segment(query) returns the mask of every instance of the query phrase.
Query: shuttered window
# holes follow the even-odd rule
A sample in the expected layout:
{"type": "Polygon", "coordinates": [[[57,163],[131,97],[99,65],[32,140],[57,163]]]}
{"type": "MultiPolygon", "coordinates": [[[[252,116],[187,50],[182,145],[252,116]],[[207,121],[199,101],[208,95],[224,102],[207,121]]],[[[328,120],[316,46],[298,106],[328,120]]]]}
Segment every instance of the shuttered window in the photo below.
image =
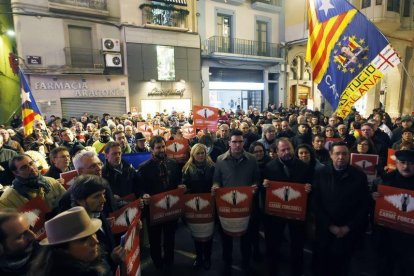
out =
{"type": "Polygon", "coordinates": [[[69,119],[71,117],[81,118],[79,117],[86,112],[89,115],[93,115],[101,117],[103,113],[108,113],[112,116],[119,116],[126,113],[126,98],[61,98],[62,113],[62,117],[69,119]]]}

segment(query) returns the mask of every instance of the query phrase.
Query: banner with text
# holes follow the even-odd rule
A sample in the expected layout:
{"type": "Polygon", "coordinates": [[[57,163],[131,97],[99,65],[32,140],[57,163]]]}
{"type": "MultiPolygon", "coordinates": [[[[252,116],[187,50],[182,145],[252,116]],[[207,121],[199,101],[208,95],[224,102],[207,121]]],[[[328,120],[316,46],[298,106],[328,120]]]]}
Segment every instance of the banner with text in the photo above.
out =
{"type": "Polygon", "coordinates": [[[43,199],[38,197],[32,199],[19,208],[18,212],[24,215],[29,223],[32,229],[36,236],[36,239],[40,241],[46,237],[46,234],[44,226],[45,222],[45,218],[46,214],[50,212],[51,210],[43,199]]]}
{"type": "Polygon", "coordinates": [[[250,218],[251,209],[253,196],[254,192],[254,188],[249,186],[245,186],[241,187],[226,187],[220,188],[215,191],[215,195],[217,210],[221,225],[225,233],[231,236],[240,236],[244,234],[247,230],[250,218]]]}
{"type": "Polygon", "coordinates": [[[383,185],[378,185],[378,191],[382,196],[376,200],[375,213],[375,221],[376,223],[385,227],[412,234],[414,231],[414,191],[410,190],[401,189],[383,185]]]}
{"type": "Polygon", "coordinates": [[[140,203],[141,199],[138,199],[119,209],[114,212],[110,213],[109,214],[107,219],[111,228],[111,230],[113,234],[122,233],[126,232],[132,221],[136,218],[140,218],[140,203]]]}
{"type": "Polygon", "coordinates": [[[66,190],[68,190],[73,183],[72,179],[73,180],[77,175],[78,177],[78,171],[76,170],[73,170],[69,171],[60,173],[60,179],[61,177],[64,181],[63,185],[66,190]]]}
{"type": "Polygon", "coordinates": [[[182,126],[181,128],[183,135],[184,138],[187,139],[191,139],[195,137],[196,136],[195,129],[193,125],[187,125],[189,124],[182,126]]]}
{"type": "Polygon", "coordinates": [[[285,218],[289,219],[298,220],[304,221],[306,217],[307,205],[307,201],[308,195],[305,190],[305,185],[300,183],[285,182],[273,181],[269,181],[269,185],[266,189],[265,209],[266,213],[271,215],[285,218]]]}
{"type": "Polygon", "coordinates": [[[183,199],[184,189],[175,189],[170,191],[165,192],[154,195],[151,196],[150,205],[150,224],[153,225],[173,220],[177,219],[182,216],[183,208],[183,199]]]}
{"type": "Polygon", "coordinates": [[[208,240],[213,236],[214,228],[214,201],[211,193],[203,193],[199,194],[188,194],[184,195],[184,215],[188,226],[191,232],[193,238],[200,241],[204,241],[208,240]]]}
{"type": "Polygon", "coordinates": [[[141,275],[141,270],[140,263],[141,265],[140,243],[139,234],[140,230],[139,221],[139,217],[136,217],[132,222],[128,229],[127,233],[125,235],[125,242],[124,246],[126,253],[125,259],[126,271],[127,276],[137,276],[141,275]]]}

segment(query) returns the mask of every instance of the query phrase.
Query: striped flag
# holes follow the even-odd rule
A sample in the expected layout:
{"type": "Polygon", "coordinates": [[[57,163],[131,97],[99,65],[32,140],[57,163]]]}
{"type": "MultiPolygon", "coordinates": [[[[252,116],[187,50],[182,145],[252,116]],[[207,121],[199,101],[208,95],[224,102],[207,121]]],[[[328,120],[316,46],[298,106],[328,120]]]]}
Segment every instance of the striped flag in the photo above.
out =
{"type": "Polygon", "coordinates": [[[308,13],[309,35],[307,48],[306,59],[311,64],[313,81],[318,84],[318,88],[340,118],[345,118],[349,113],[354,103],[379,82],[387,70],[396,66],[400,63],[400,58],[380,31],[361,13],[346,0],[308,0],[308,13]]]}
{"type": "Polygon", "coordinates": [[[39,109],[38,108],[34,98],[32,92],[23,72],[19,69],[20,84],[22,104],[21,109],[22,107],[22,114],[23,124],[25,136],[30,135],[33,131],[33,122],[36,120],[43,120],[39,109]]]}

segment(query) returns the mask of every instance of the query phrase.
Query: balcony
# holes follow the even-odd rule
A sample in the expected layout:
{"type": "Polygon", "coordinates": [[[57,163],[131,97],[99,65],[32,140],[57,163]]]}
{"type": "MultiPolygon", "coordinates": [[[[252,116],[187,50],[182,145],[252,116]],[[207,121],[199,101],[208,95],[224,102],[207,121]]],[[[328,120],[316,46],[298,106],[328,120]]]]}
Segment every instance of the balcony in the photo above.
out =
{"type": "Polygon", "coordinates": [[[166,6],[165,5],[151,4],[143,4],[139,6],[142,11],[143,26],[147,28],[161,29],[166,30],[172,30],[184,32],[188,32],[188,24],[187,19],[189,12],[188,10],[176,8],[170,5],[166,6]]]}
{"type": "Polygon", "coordinates": [[[86,15],[98,17],[105,17],[109,16],[109,12],[107,9],[107,0],[49,0],[49,9],[52,11],[82,15],[86,15]]]}
{"type": "Polygon", "coordinates": [[[67,47],[64,50],[66,63],[67,73],[102,73],[104,68],[104,59],[101,50],[87,48],[67,47]]]}
{"type": "Polygon", "coordinates": [[[231,38],[219,36],[213,36],[208,39],[205,44],[205,49],[203,53],[207,55],[214,56],[226,54],[227,56],[231,56],[231,55],[235,57],[239,56],[248,57],[259,57],[278,58],[282,58],[280,44],[272,43],[268,43],[236,38],[231,38]]]}
{"type": "Polygon", "coordinates": [[[282,10],[282,1],[280,0],[251,0],[251,5],[252,9],[268,12],[281,12],[282,10]]]}

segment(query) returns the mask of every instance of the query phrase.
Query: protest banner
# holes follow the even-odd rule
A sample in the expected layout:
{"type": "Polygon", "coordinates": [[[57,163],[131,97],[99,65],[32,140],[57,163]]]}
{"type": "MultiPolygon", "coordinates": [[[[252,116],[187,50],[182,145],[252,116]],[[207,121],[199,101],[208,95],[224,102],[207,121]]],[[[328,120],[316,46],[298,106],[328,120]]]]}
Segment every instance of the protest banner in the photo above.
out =
{"type": "Polygon", "coordinates": [[[127,231],[132,221],[136,218],[140,218],[141,213],[140,210],[140,203],[141,199],[138,199],[119,209],[111,213],[109,213],[107,219],[110,226],[113,234],[123,233],[127,231]]]}
{"type": "Polygon", "coordinates": [[[140,228],[139,221],[139,217],[136,217],[132,222],[127,231],[124,238],[125,242],[124,246],[126,253],[125,259],[126,273],[127,276],[141,276],[141,266],[140,268],[141,260],[140,241],[139,236],[140,228]]]}
{"type": "Polygon", "coordinates": [[[377,167],[379,159],[379,156],[374,154],[365,154],[351,153],[350,163],[354,166],[359,168],[369,177],[375,177],[377,173],[377,167]]]}
{"type": "Polygon", "coordinates": [[[185,125],[181,127],[182,133],[184,138],[187,139],[191,139],[195,137],[196,136],[195,129],[193,126],[194,125],[185,125]]]}
{"type": "Polygon", "coordinates": [[[69,171],[60,173],[60,179],[61,177],[64,181],[63,185],[66,190],[69,189],[73,182],[72,180],[77,176],[78,176],[78,171],[76,170],[73,170],[69,171]]]}
{"type": "Polygon", "coordinates": [[[188,194],[184,195],[184,216],[193,238],[200,241],[204,241],[208,240],[212,237],[214,230],[214,201],[211,193],[204,193],[200,194],[188,194]]]}
{"type": "Polygon", "coordinates": [[[47,205],[45,201],[40,197],[36,197],[27,202],[22,206],[18,210],[18,212],[24,215],[32,228],[32,230],[35,234],[37,240],[41,240],[46,237],[46,234],[44,226],[45,222],[45,218],[46,214],[50,212],[51,210],[47,205]]]}
{"type": "Polygon", "coordinates": [[[183,199],[184,189],[176,189],[154,195],[151,196],[150,205],[149,203],[150,211],[150,225],[153,225],[177,219],[182,216],[183,208],[183,199]]]}
{"type": "Polygon", "coordinates": [[[218,108],[207,106],[193,106],[193,115],[194,119],[193,120],[194,128],[201,129],[207,129],[211,131],[217,131],[217,125],[219,116],[218,113],[218,108]]]}
{"type": "Polygon", "coordinates": [[[179,139],[177,140],[168,140],[166,143],[166,154],[168,158],[174,159],[179,163],[184,163],[188,160],[189,156],[190,149],[188,140],[184,139],[179,139]]]}

